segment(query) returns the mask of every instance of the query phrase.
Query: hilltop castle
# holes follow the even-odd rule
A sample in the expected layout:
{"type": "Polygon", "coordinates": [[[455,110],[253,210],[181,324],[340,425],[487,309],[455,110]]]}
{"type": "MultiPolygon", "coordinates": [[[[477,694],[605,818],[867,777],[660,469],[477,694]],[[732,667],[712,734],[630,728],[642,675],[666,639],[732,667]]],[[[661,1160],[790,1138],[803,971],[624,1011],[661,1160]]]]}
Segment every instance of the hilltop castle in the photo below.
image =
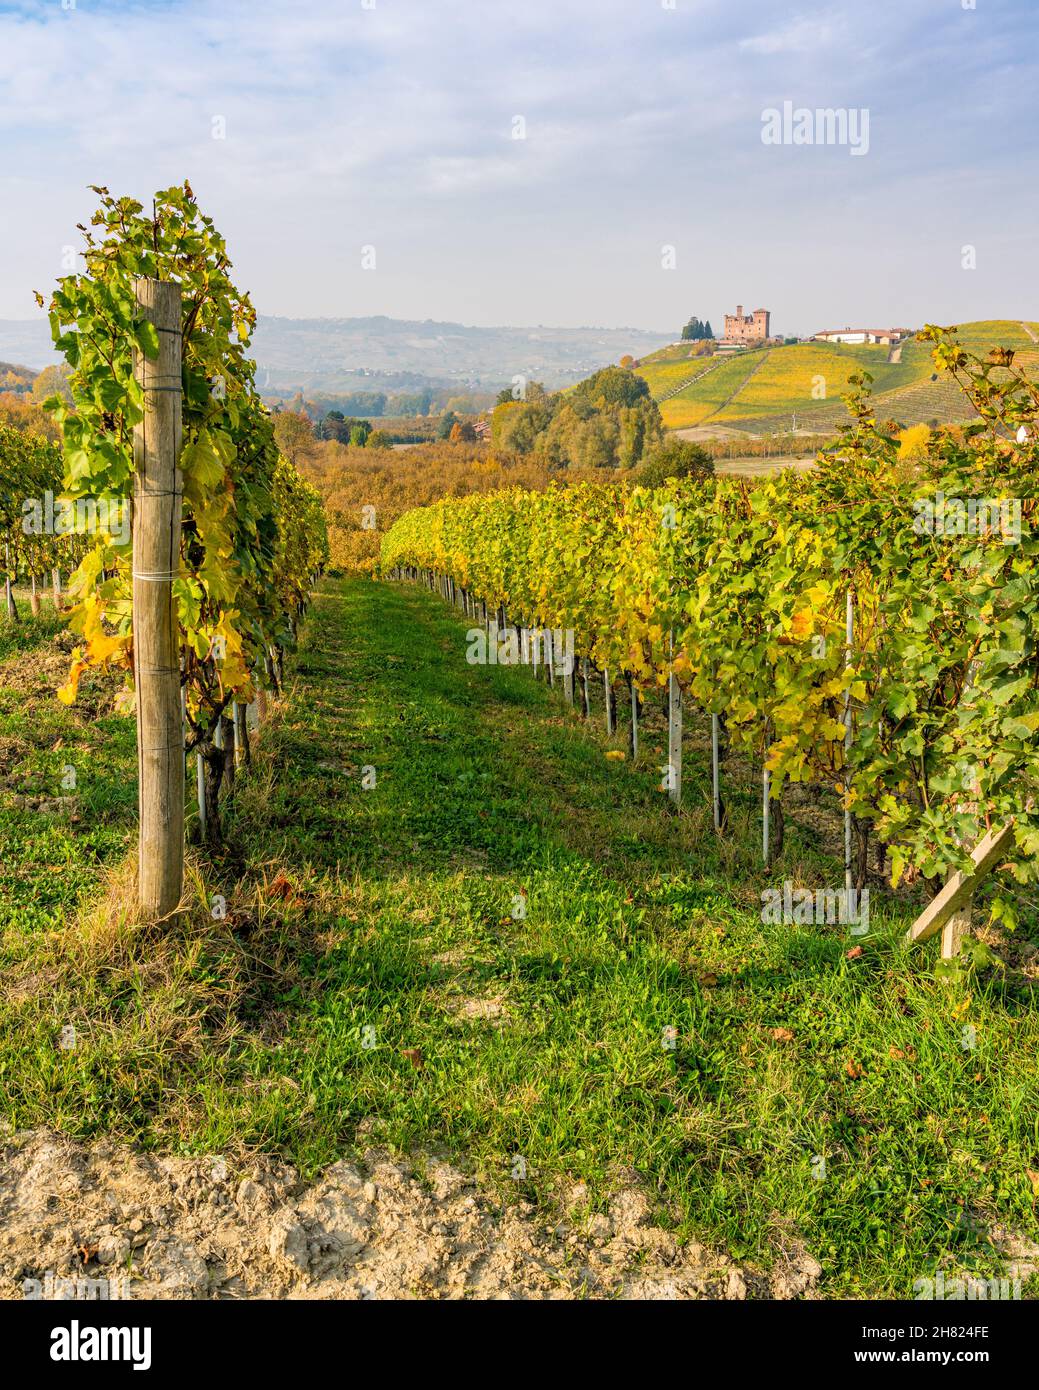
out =
{"type": "Polygon", "coordinates": [[[770,311],[762,308],[756,309],[750,316],[743,316],[743,305],[738,305],[735,315],[725,314],[724,342],[746,344],[763,342],[770,337],[770,311]]]}

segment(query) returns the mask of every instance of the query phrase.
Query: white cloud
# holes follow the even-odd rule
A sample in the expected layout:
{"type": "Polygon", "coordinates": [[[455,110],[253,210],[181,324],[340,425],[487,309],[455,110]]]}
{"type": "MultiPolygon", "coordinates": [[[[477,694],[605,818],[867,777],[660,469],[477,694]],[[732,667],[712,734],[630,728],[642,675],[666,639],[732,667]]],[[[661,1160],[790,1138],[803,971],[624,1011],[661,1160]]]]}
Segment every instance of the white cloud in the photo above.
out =
{"type": "Polygon", "coordinates": [[[813,53],[834,46],[839,30],[828,20],[800,18],[784,27],[741,39],[737,46],[742,51],[763,55],[813,53]]]}

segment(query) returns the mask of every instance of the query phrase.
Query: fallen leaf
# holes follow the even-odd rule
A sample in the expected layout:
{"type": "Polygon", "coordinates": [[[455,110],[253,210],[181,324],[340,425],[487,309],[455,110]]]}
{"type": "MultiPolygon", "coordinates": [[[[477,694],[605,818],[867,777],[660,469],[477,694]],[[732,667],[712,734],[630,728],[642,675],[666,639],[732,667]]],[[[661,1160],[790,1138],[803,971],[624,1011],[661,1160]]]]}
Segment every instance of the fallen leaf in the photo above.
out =
{"type": "Polygon", "coordinates": [[[848,1060],[846,1067],[846,1071],[849,1077],[853,1079],[857,1079],[864,1075],[864,1070],[853,1058],[848,1060]]]}
{"type": "Polygon", "coordinates": [[[794,1035],[792,1031],[786,1028],[780,1027],[776,1027],[771,1030],[771,1035],[775,1041],[786,1043],[794,1040],[794,1035]]]}
{"type": "Polygon", "coordinates": [[[860,957],[863,953],[863,947],[859,945],[849,949],[846,953],[846,958],[850,960],[860,957]]]}
{"type": "Polygon", "coordinates": [[[402,1049],[402,1055],[409,1061],[415,1069],[423,1069],[424,1061],[421,1049],[415,1048],[410,1049],[402,1049]]]}

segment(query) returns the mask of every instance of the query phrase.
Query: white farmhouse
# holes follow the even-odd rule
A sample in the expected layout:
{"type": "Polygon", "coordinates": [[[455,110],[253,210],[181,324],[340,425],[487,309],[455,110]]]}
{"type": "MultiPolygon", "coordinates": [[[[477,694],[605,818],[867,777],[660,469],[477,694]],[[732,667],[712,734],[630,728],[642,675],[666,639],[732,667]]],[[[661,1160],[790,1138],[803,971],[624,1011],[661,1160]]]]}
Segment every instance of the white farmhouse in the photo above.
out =
{"type": "Polygon", "coordinates": [[[831,342],[853,344],[863,344],[894,345],[910,334],[913,330],[901,328],[871,329],[847,327],[839,330],[827,330],[813,334],[813,340],[831,342]]]}

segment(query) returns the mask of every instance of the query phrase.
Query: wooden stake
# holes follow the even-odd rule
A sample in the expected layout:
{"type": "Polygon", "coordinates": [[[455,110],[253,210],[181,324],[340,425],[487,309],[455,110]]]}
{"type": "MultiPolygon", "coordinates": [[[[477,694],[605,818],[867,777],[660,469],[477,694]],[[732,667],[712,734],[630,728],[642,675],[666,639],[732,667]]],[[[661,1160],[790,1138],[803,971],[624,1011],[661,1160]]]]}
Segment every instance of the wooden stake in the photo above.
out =
{"type": "Polygon", "coordinates": [[[178,465],[182,438],[181,290],[178,285],[142,277],[136,283],[138,312],[158,329],[159,351],[155,360],[134,349],[134,372],[144,391],[144,416],[134,429],[133,596],[134,669],[137,697],[139,810],[139,895],[141,911],[147,919],[165,917],[180,904],[183,882],[185,784],[179,672],[178,633],[172,588],[180,563],[182,476],[178,465]]]}
{"type": "Polygon", "coordinates": [[[965,924],[969,924],[970,906],[976,889],[999,861],[1007,845],[1012,841],[1014,830],[1013,821],[990,831],[979,841],[971,855],[971,870],[953,872],[943,888],[913,924],[906,935],[909,942],[923,942],[942,930],[956,917],[961,921],[949,934],[949,947],[957,949],[965,924]]]}
{"type": "Polygon", "coordinates": [[[575,661],[571,653],[567,651],[565,644],[562,657],[563,665],[563,679],[564,695],[567,703],[573,706],[575,701],[575,661]]]}
{"type": "Polygon", "coordinates": [[[5,580],[5,593],[8,618],[13,622],[19,621],[19,616],[13,593],[13,588],[11,568],[10,549],[9,543],[5,542],[5,565],[6,569],[5,580]]]}
{"type": "MultiPolygon", "coordinates": [[[[844,812],[845,891],[849,896],[853,887],[852,846],[852,813],[850,807],[846,806],[844,812]]],[[[849,765],[852,741],[851,693],[847,688],[844,697],[844,761],[845,773],[843,777],[846,798],[849,793],[847,771],[849,765]]],[[[854,612],[852,591],[849,586],[846,596],[846,619],[845,672],[850,668],[852,661],[854,634],[854,612]]],[[[851,902],[850,895],[846,900],[851,902]]]]}
{"type": "Polygon", "coordinates": [[[722,828],[722,811],[720,785],[720,718],[718,714],[712,714],[711,719],[712,782],[713,821],[715,831],[720,833],[722,828]]]}
{"type": "Polygon", "coordinates": [[[196,755],[196,791],[201,840],[204,844],[207,837],[207,819],[205,781],[205,760],[200,750],[196,755]]]}
{"type": "MultiPolygon", "coordinates": [[[[770,773],[766,765],[763,769],[762,778],[763,797],[762,826],[762,843],[763,863],[768,868],[770,864],[770,773]]],[[[767,758],[768,744],[766,740],[765,754],[767,758]]]]}
{"type": "MultiPolygon", "coordinates": [[[[680,810],[682,793],[682,735],[683,731],[681,686],[672,669],[669,673],[668,696],[668,796],[676,811],[680,810]]],[[[673,634],[670,634],[670,654],[673,659],[673,634]]]]}

